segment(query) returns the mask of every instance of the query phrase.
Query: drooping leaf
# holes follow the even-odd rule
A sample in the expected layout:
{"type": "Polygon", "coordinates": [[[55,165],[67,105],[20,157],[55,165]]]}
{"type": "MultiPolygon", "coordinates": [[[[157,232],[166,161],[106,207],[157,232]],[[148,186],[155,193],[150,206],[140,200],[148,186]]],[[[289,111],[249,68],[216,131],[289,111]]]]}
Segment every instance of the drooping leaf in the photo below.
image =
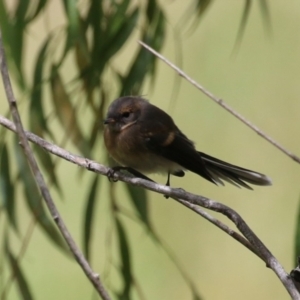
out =
{"type": "Polygon", "coordinates": [[[9,220],[13,228],[18,232],[17,222],[16,222],[15,199],[15,195],[14,190],[15,188],[11,180],[11,174],[9,162],[9,157],[6,145],[4,144],[0,146],[0,192],[2,200],[2,205],[0,206],[3,206],[7,214],[9,220]]]}
{"type": "MultiPolygon", "coordinates": [[[[160,51],[163,45],[163,43],[165,39],[165,16],[161,10],[159,10],[157,14],[157,19],[154,25],[154,26],[151,45],[156,51],[160,51]]],[[[156,68],[156,60],[157,59],[153,58],[153,63],[151,63],[150,68],[150,72],[149,70],[152,80],[152,85],[154,85],[155,74],[156,68]]]]}
{"type": "Polygon", "coordinates": [[[20,298],[26,300],[32,300],[34,299],[28,283],[26,277],[23,272],[16,257],[15,257],[11,251],[9,245],[8,240],[6,237],[5,245],[6,255],[7,255],[12,274],[13,274],[15,279],[16,279],[17,285],[19,290],[20,298]]]}
{"type": "Polygon", "coordinates": [[[87,198],[86,209],[85,208],[84,219],[83,241],[83,243],[84,253],[87,260],[91,259],[90,258],[90,250],[91,238],[93,226],[94,217],[96,201],[97,199],[97,192],[99,185],[100,180],[100,176],[96,175],[89,190],[89,194],[87,198]]]}
{"type": "MultiPolygon", "coordinates": [[[[147,74],[149,74],[154,78],[155,65],[156,57],[148,51],[142,47],[141,47],[128,72],[122,79],[122,88],[119,95],[134,94],[139,94],[141,88],[147,74]]],[[[149,22],[152,21],[147,26],[147,28],[144,32],[142,40],[147,44],[157,50],[160,50],[163,44],[165,31],[165,17],[161,9],[156,6],[154,6],[156,10],[155,18],[149,11],[149,22]]]]}
{"type": "Polygon", "coordinates": [[[298,257],[300,257],[300,198],[299,196],[298,210],[296,222],[295,239],[295,247],[294,260],[297,266],[298,262],[298,257]]]}
{"type": "Polygon", "coordinates": [[[119,294],[119,299],[129,300],[131,299],[130,294],[132,286],[132,267],[131,260],[130,249],[126,232],[124,226],[118,217],[115,219],[116,223],[116,224],[119,242],[119,247],[122,266],[121,267],[121,271],[123,279],[123,288],[122,290],[119,294]]]}
{"type": "Polygon", "coordinates": [[[10,47],[11,46],[10,43],[9,37],[11,33],[12,30],[8,13],[4,0],[0,0],[0,21],[2,38],[4,43],[8,48],[9,52],[11,50],[10,47]]]}
{"type": "Polygon", "coordinates": [[[271,29],[271,17],[270,13],[269,6],[266,0],[259,0],[260,8],[262,15],[263,20],[265,23],[266,27],[270,33],[271,29]]]}
{"type": "Polygon", "coordinates": [[[107,41],[104,45],[102,51],[104,55],[103,59],[104,61],[108,61],[112,56],[116,54],[128,39],[131,34],[137,23],[138,18],[139,14],[139,10],[137,7],[128,17],[120,19],[124,21],[120,24],[120,25],[119,29],[114,33],[107,37],[107,41]]]}
{"type": "Polygon", "coordinates": [[[128,193],[132,202],[138,213],[140,220],[145,224],[147,228],[151,231],[151,226],[149,218],[148,203],[148,195],[145,189],[139,187],[133,186],[126,184],[125,186],[128,193]]]}
{"type": "Polygon", "coordinates": [[[31,93],[30,110],[30,119],[29,117],[30,127],[31,131],[43,138],[44,133],[48,133],[53,140],[54,138],[47,124],[47,120],[45,116],[44,110],[43,95],[43,74],[46,57],[46,53],[49,43],[51,40],[51,35],[41,48],[36,60],[33,79],[33,84],[31,93]]]}
{"type": "Polygon", "coordinates": [[[67,17],[68,21],[67,23],[68,25],[68,29],[69,35],[71,40],[74,41],[78,38],[77,37],[79,30],[79,17],[77,7],[77,1],[71,0],[65,0],[63,1],[67,17]]]}
{"type": "Polygon", "coordinates": [[[50,178],[50,183],[53,184],[60,193],[62,192],[60,185],[55,172],[56,167],[53,161],[53,159],[51,155],[48,152],[41,148],[35,145],[33,145],[33,149],[34,149],[36,154],[39,159],[39,160],[50,178]]]}
{"type": "Polygon", "coordinates": [[[81,38],[80,29],[80,19],[77,7],[77,1],[69,0],[63,0],[62,2],[64,5],[65,12],[67,20],[67,34],[66,38],[65,47],[61,58],[59,63],[57,65],[58,68],[63,61],[69,51],[76,45],[77,41],[81,38]]]}
{"type": "Polygon", "coordinates": [[[250,14],[251,8],[252,0],[245,0],[244,8],[240,24],[236,39],[235,46],[236,49],[238,49],[241,43],[243,35],[244,35],[245,30],[248,19],[250,14]]]}
{"type": "Polygon", "coordinates": [[[68,248],[65,242],[62,238],[61,235],[51,219],[47,215],[44,207],[40,193],[34,180],[30,169],[28,165],[23,152],[21,150],[16,139],[15,145],[15,149],[16,159],[20,176],[19,176],[23,185],[24,193],[28,207],[32,214],[36,219],[38,224],[44,231],[50,240],[57,246],[67,254],[70,253],[68,248]]]}
{"type": "Polygon", "coordinates": [[[97,109],[96,107],[95,117],[94,121],[92,125],[92,129],[90,131],[90,136],[88,142],[91,149],[93,148],[97,139],[97,137],[100,137],[103,130],[103,126],[104,114],[105,106],[107,102],[106,95],[102,88],[99,92],[100,95],[98,99],[99,104],[97,109]]]}
{"type": "Polygon", "coordinates": [[[74,145],[80,150],[82,154],[88,157],[90,156],[90,152],[85,139],[82,134],[80,126],[78,124],[76,117],[76,110],[74,109],[60,76],[55,66],[53,66],[51,73],[51,85],[52,99],[55,109],[56,114],[65,132],[66,136],[70,138],[74,145]]]}
{"type": "Polygon", "coordinates": [[[109,37],[110,36],[114,36],[120,29],[123,25],[125,20],[124,16],[125,16],[130,3],[130,0],[122,0],[124,1],[116,2],[112,2],[109,10],[110,12],[107,18],[105,19],[107,20],[105,28],[105,35],[109,37]]]}
{"type": "Polygon", "coordinates": [[[26,23],[29,23],[34,20],[45,7],[48,2],[48,0],[36,0],[35,3],[35,5],[31,12],[27,15],[29,15],[26,19],[26,23]]]}
{"type": "MultiPolygon", "coordinates": [[[[128,74],[124,77],[121,90],[119,94],[121,96],[129,94],[139,94],[141,87],[147,73],[150,69],[151,61],[152,63],[154,59],[151,53],[145,49],[141,48],[138,53],[132,65],[129,70],[128,74]]],[[[149,44],[146,39],[145,43],[149,44]]]]}
{"type": "MultiPolygon", "coordinates": [[[[22,15],[19,21],[15,16],[11,16],[3,0],[0,0],[0,25],[3,36],[2,36],[4,44],[5,44],[7,57],[9,57],[12,64],[11,65],[14,69],[13,75],[15,75],[17,82],[22,89],[25,89],[25,84],[23,75],[22,70],[22,60],[23,38],[23,31],[24,29],[22,15]]],[[[18,8],[23,4],[19,3],[18,7],[17,7],[16,11],[18,14],[18,8]]],[[[25,5],[27,1],[24,1],[25,5]]]]}
{"type": "Polygon", "coordinates": [[[92,30],[93,38],[93,42],[91,48],[91,60],[93,63],[93,68],[99,70],[99,64],[103,64],[100,62],[99,55],[100,51],[102,43],[103,43],[103,31],[101,27],[101,25],[103,21],[103,12],[102,5],[100,1],[91,1],[91,5],[88,13],[86,21],[91,26],[92,30]]]}
{"type": "Polygon", "coordinates": [[[157,13],[160,9],[158,5],[157,4],[156,0],[149,0],[147,3],[146,11],[146,15],[149,23],[151,24],[152,23],[154,18],[155,18],[157,13]]]}
{"type": "Polygon", "coordinates": [[[196,3],[196,12],[198,16],[198,18],[202,16],[207,10],[210,5],[211,5],[214,0],[197,0],[196,3]]]}

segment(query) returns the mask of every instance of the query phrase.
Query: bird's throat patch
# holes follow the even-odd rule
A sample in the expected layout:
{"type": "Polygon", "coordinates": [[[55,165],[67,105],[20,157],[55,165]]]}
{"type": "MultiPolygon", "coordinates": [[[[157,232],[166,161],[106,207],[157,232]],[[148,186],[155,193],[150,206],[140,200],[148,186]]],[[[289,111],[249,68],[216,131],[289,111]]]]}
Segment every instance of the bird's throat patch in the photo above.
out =
{"type": "Polygon", "coordinates": [[[138,121],[136,120],[134,121],[122,126],[121,128],[121,132],[122,131],[133,125],[138,121]]]}

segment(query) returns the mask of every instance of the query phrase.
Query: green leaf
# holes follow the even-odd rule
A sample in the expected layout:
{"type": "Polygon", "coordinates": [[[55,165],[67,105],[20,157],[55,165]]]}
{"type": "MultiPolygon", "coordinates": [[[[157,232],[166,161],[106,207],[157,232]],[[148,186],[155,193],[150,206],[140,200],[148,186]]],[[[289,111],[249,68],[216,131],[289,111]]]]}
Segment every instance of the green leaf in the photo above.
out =
{"type": "Polygon", "coordinates": [[[43,94],[43,76],[44,66],[46,58],[46,52],[48,48],[49,43],[51,40],[51,36],[49,36],[41,49],[36,60],[33,80],[33,84],[31,93],[30,110],[30,128],[33,132],[43,138],[45,132],[49,134],[52,139],[54,138],[51,132],[48,127],[47,122],[44,111],[43,94]]]}
{"type": "Polygon", "coordinates": [[[66,244],[57,228],[52,221],[48,216],[43,205],[42,199],[40,193],[34,180],[30,169],[23,153],[20,148],[21,148],[16,141],[15,146],[15,150],[16,158],[18,165],[20,176],[19,176],[24,187],[24,193],[28,207],[33,215],[37,220],[37,224],[41,227],[52,242],[67,254],[70,255],[69,249],[66,244]]]}
{"type": "Polygon", "coordinates": [[[56,166],[53,161],[52,156],[46,151],[40,147],[36,145],[33,145],[33,149],[34,149],[36,154],[39,159],[39,160],[50,178],[51,184],[53,184],[60,193],[62,192],[60,185],[55,172],[56,166]]]}
{"type": "Polygon", "coordinates": [[[198,18],[202,16],[207,10],[207,9],[209,6],[214,0],[197,0],[196,7],[196,11],[198,15],[198,18]]]}
{"type": "Polygon", "coordinates": [[[139,215],[140,220],[151,230],[148,207],[148,199],[147,195],[148,195],[145,189],[139,187],[133,186],[126,184],[125,186],[130,198],[139,215]]]}
{"type": "Polygon", "coordinates": [[[122,263],[121,271],[123,278],[123,289],[119,295],[119,298],[122,299],[127,300],[131,299],[130,297],[130,293],[132,286],[132,270],[131,261],[130,250],[127,235],[124,226],[121,222],[118,217],[115,220],[116,222],[119,244],[120,255],[122,263]]]}
{"type": "Polygon", "coordinates": [[[116,32],[118,32],[123,25],[126,18],[124,18],[124,17],[129,6],[130,2],[129,0],[124,0],[120,2],[112,2],[111,5],[110,9],[111,13],[108,14],[105,35],[108,36],[114,36],[116,32]]]}
{"type": "Polygon", "coordinates": [[[295,258],[295,263],[298,264],[298,257],[300,257],[300,198],[299,196],[298,212],[296,222],[297,222],[296,224],[295,241],[295,255],[294,260],[295,258]]]}
{"type": "Polygon", "coordinates": [[[48,0],[38,0],[40,1],[35,1],[35,8],[31,10],[34,12],[31,12],[29,16],[26,20],[26,23],[30,23],[32,21],[38,16],[42,9],[44,9],[44,8],[48,2],[48,0]]]}
{"type": "Polygon", "coordinates": [[[11,27],[9,18],[7,10],[5,5],[4,0],[0,0],[0,24],[3,41],[10,51],[10,48],[9,37],[11,33],[11,27]]]}
{"type": "MultiPolygon", "coordinates": [[[[127,75],[122,78],[122,88],[119,95],[134,94],[139,94],[141,88],[147,74],[154,75],[154,67],[156,59],[151,53],[142,47],[141,47],[128,72],[127,75]]],[[[151,22],[145,30],[142,40],[147,44],[153,47],[154,49],[159,50],[162,46],[164,40],[165,28],[165,17],[162,11],[158,8],[156,8],[156,13],[155,18],[151,19],[151,22]]]]}
{"type": "Polygon", "coordinates": [[[6,254],[8,257],[9,262],[11,269],[12,274],[13,272],[14,277],[16,280],[20,295],[20,298],[26,300],[32,300],[33,298],[29,285],[25,276],[21,268],[17,259],[15,258],[10,249],[7,239],[6,238],[5,245],[6,254]]]}
{"type": "Polygon", "coordinates": [[[15,203],[15,199],[14,186],[11,180],[9,161],[9,158],[7,149],[6,145],[2,145],[0,149],[0,156],[1,154],[0,161],[0,193],[2,194],[3,204],[4,207],[8,217],[8,219],[14,229],[18,232],[17,224],[16,219],[15,203]]]}
{"type": "Polygon", "coordinates": [[[236,50],[240,46],[242,39],[250,13],[251,8],[252,0],[245,0],[244,10],[242,16],[239,28],[236,39],[235,46],[236,50]]]}
{"type": "Polygon", "coordinates": [[[149,23],[152,23],[153,19],[155,19],[157,13],[160,9],[157,4],[156,1],[157,0],[149,0],[148,3],[146,10],[146,12],[147,18],[149,23]]]}
{"type": "Polygon", "coordinates": [[[94,220],[95,204],[96,206],[97,195],[98,185],[99,187],[100,176],[96,175],[89,190],[89,193],[87,202],[84,215],[84,222],[83,241],[83,245],[85,257],[86,257],[88,261],[90,258],[90,247],[92,231],[93,227],[92,226],[94,220]]]}
{"type": "MultiPolygon", "coordinates": [[[[22,20],[18,21],[12,20],[5,5],[4,0],[0,0],[0,25],[3,37],[3,41],[5,45],[6,55],[11,60],[8,62],[12,62],[12,66],[14,69],[13,73],[16,77],[18,84],[23,90],[25,86],[24,79],[22,73],[21,61],[22,59],[23,33],[21,27],[22,20]]],[[[19,6],[21,5],[19,2],[19,6]]]]}
{"type": "Polygon", "coordinates": [[[263,19],[265,22],[266,27],[270,33],[271,29],[271,18],[268,4],[266,0],[259,0],[259,2],[263,19]]]}
{"type": "Polygon", "coordinates": [[[123,22],[120,25],[120,27],[117,32],[116,32],[112,35],[107,37],[107,41],[101,51],[104,55],[104,61],[108,61],[111,57],[117,53],[123,45],[128,39],[131,34],[137,23],[138,18],[139,14],[139,10],[137,7],[132,13],[131,15],[125,18],[122,18],[123,22]]]}
{"type": "MultiPolygon", "coordinates": [[[[165,16],[162,11],[159,11],[157,14],[157,21],[154,28],[154,32],[152,38],[152,43],[151,41],[152,46],[156,51],[160,51],[161,47],[162,48],[164,40],[165,40],[165,16]]],[[[153,79],[152,84],[154,84],[155,75],[156,67],[156,60],[157,59],[153,58],[153,61],[150,66],[150,71],[152,78],[153,79]]]]}
{"type": "Polygon", "coordinates": [[[91,1],[91,5],[86,19],[86,22],[91,26],[92,30],[93,37],[92,38],[93,41],[91,53],[92,53],[92,61],[93,61],[95,65],[99,64],[100,62],[98,54],[99,54],[102,42],[103,34],[103,32],[101,26],[103,19],[103,13],[102,6],[100,1],[91,1]]]}
{"type": "MultiPolygon", "coordinates": [[[[151,53],[145,49],[141,48],[140,49],[128,73],[124,78],[122,84],[122,88],[119,94],[121,96],[129,94],[139,94],[142,84],[148,71],[150,70],[151,62],[153,62],[153,57],[151,53]]],[[[149,44],[146,39],[145,43],[149,44]]]]}
{"type": "Polygon", "coordinates": [[[80,27],[79,24],[79,17],[77,9],[77,2],[79,1],[69,0],[64,0],[67,15],[68,23],[68,29],[70,37],[71,40],[75,41],[77,38],[80,27]]]}
{"type": "Polygon", "coordinates": [[[55,66],[53,66],[51,73],[51,85],[52,99],[58,119],[62,125],[64,129],[65,133],[72,141],[75,146],[80,150],[82,154],[88,157],[90,156],[90,151],[85,140],[83,136],[79,125],[76,118],[76,111],[73,107],[68,94],[65,88],[61,78],[55,66]]]}

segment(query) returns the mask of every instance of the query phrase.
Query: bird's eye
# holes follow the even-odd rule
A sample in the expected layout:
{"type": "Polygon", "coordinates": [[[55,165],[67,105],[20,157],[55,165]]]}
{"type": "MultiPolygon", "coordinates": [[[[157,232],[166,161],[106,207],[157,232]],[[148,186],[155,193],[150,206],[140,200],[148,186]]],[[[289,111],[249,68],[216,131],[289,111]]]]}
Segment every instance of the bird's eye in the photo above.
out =
{"type": "Polygon", "coordinates": [[[122,114],[123,119],[124,118],[128,118],[130,116],[130,112],[128,111],[124,112],[122,114]]]}

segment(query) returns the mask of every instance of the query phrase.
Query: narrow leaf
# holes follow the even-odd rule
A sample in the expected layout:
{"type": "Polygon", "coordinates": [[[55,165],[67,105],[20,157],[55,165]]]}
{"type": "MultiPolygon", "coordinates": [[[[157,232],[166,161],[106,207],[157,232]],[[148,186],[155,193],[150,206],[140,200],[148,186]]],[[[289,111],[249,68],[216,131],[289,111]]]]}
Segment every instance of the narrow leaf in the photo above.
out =
{"type": "Polygon", "coordinates": [[[100,178],[100,176],[96,175],[89,190],[89,193],[85,211],[84,216],[84,221],[83,240],[83,244],[85,256],[89,261],[90,257],[90,249],[92,230],[93,229],[92,224],[93,226],[95,208],[97,197],[97,192],[99,184],[100,178]]]}
{"type": "Polygon", "coordinates": [[[41,49],[36,60],[33,78],[33,84],[31,93],[30,110],[30,129],[36,134],[42,137],[44,136],[44,133],[48,133],[53,140],[54,138],[48,127],[47,122],[44,111],[43,94],[43,76],[44,66],[46,58],[46,52],[48,48],[49,43],[51,40],[51,36],[49,36],[41,49]]]}
{"type": "Polygon", "coordinates": [[[119,242],[120,257],[121,257],[122,264],[121,271],[123,279],[123,289],[119,295],[120,299],[131,299],[130,297],[130,293],[132,286],[132,267],[131,263],[130,250],[127,235],[123,225],[119,219],[120,218],[116,218],[116,223],[119,242]]]}
{"type": "Polygon", "coordinates": [[[298,212],[296,222],[295,239],[295,250],[294,256],[295,262],[298,266],[298,257],[300,257],[300,198],[299,196],[298,212]]]}
{"type": "Polygon", "coordinates": [[[269,32],[271,31],[271,17],[268,4],[266,0],[259,0],[262,16],[265,23],[266,27],[269,32]]]}
{"type": "Polygon", "coordinates": [[[151,230],[148,208],[148,201],[147,192],[142,188],[133,186],[126,184],[125,186],[128,193],[132,202],[138,213],[141,221],[151,230]]]}
{"type": "Polygon", "coordinates": [[[33,145],[33,149],[34,149],[36,154],[44,169],[47,173],[50,178],[50,183],[53,184],[60,193],[62,192],[60,185],[55,172],[56,166],[53,161],[52,156],[46,151],[40,147],[36,146],[38,145],[33,145]]]}
{"type": "Polygon", "coordinates": [[[81,131],[76,118],[76,112],[72,105],[67,92],[65,88],[61,78],[55,66],[53,66],[52,69],[51,84],[52,100],[55,108],[56,114],[61,124],[62,124],[67,137],[70,137],[74,145],[81,151],[83,155],[89,157],[90,152],[87,146],[87,143],[84,138],[81,131]]]}
{"type": "Polygon", "coordinates": [[[3,145],[0,149],[0,156],[1,154],[0,161],[0,192],[2,196],[3,205],[8,216],[8,219],[15,230],[18,231],[16,219],[15,204],[15,199],[14,186],[11,180],[9,161],[9,158],[7,149],[6,145],[3,145]]]}
{"type": "Polygon", "coordinates": [[[40,0],[38,1],[34,1],[36,2],[35,5],[34,9],[32,9],[32,11],[29,16],[26,20],[26,23],[30,23],[32,21],[38,16],[41,11],[46,5],[48,1],[49,0],[40,0]]]}
{"type": "Polygon", "coordinates": [[[125,18],[123,18],[124,22],[122,22],[121,26],[117,32],[112,36],[108,37],[108,41],[104,46],[104,50],[102,50],[107,61],[119,50],[128,39],[130,35],[135,27],[136,26],[139,14],[139,10],[137,7],[132,13],[131,15],[125,18]]]}
{"type": "Polygon", "coordinates": [[[250,13],[251,8],[252,0],[245,0],[244,10],[242,16],[239,28],[237,35],[235,44],[235,48],[238,49],[241,43],[242,39],[246,26],[250,13]]]}
{"type": "Polygon", "coordinates": [[[29,285],[25,276],[20,266],[18,261],[14,256],[11,251],[8,244],[8,242],[6,239],[5,246],[6,250],[6,254],[8,257],[9,262],[12,272],[13,273],[16,280],[20,295],[20,298],[26,300],[32,300],[33,298],[29,285]]]}
{"type": "Polygon", "coordinates": [[[65,242],[62,238],[61,235],[51,219],[47,215],[38,189],[24,155],[20,148],[20,146],[16,141],[15,146],[16,160],[17,160],[20,176],[21,181],[24,187],[24,193],[28,207],[33,215],[37,220],[37,224],[41,227],[52,242],[67,254],[70,254],[69,250],[65,242]]]}

